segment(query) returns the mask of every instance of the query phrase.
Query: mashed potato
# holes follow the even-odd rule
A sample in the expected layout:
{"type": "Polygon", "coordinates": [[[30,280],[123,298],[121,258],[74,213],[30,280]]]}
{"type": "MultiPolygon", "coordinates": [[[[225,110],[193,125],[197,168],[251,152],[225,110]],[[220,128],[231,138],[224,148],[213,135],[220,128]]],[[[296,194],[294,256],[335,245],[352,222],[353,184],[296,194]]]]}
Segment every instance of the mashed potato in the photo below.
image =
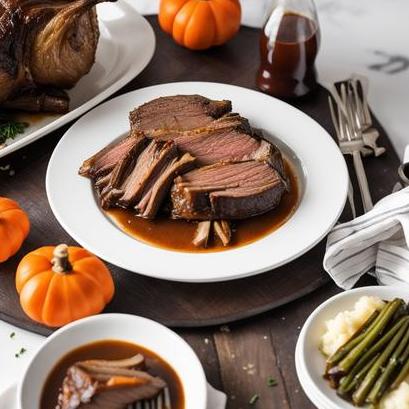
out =
{"type": "MultiPolygon", "coordinates": [[[[351,338],[354,333],[359,330],[375,310],[380,310],[385,303],[380,298],[374,297],[363,296],[356,302],[352,311],[346,311],[338,313],[334,318],[326,322],[326,331],[321,339],[321,350],[326,356],[330,356],[334,353],[351,338]]],[[[398,408],[402,409],[405,407],[401,406],[398,408]]],[[[394,408],[392,405],[390,408],[394,408]]]]}
{"type": "Polygon", "coordinates": [[[387,394],[381,401],[379,405],[379,409],[409,409],[409,385],[408,379],[401,383],[397,389],[387,394]]]}

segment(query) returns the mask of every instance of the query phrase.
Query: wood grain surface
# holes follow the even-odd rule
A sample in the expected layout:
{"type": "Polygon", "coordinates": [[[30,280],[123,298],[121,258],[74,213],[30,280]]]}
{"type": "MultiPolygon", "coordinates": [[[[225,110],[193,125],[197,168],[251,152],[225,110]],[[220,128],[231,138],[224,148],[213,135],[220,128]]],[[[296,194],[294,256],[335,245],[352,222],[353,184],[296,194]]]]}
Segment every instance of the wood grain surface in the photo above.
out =
{"type": "MultiPolygon", "coordinates": [[[[139,276],[111,266],[117,289],[115,298],[106,311],[129,312],[152,318],[171,326],[179,327],[178,332],[192,345],[202,362],[209,380],[216,387],[225,390],[228,395],[228,409],[237,409],[250,407],[271,409],[280,408],[308,409],[313,407],[301,391],[294,369],[294,348],[301,326],[310,313],[323,301],[339,291],[328,279],[322,268],[323,242],[304,256],[280,269],[251,278],[228,283],[194,285],[166,282],[139,276]],[[276,387],[267,387],[267,379],[270,375],[279,382],[276,387]],[[239,319],[243,321],[222,328],[212,326],[239,319]],[[255,393],[260,397],[253,407],[249,401],[255,393]],[[189,326],[207,326],[207,328],[179,328],[189,326]],[[261,313],[259,317],[248,318],[261,313]]],[[[23,254],[39,246],[62,242],[73,243],[56,221],[46,200],[44,181],[48,160],[56,144],[68,127],[68,125],[35,143],[1,160],[0,183],[0,195],[16,199],[29,213],[33,227],[28,239],[16,257],[0,266],[0,318],[36,332],[47,334],[52,330],[34,324],[21,312],[14,286],[14,271],[23,254]]],[[[258,59],[258,30],[242,28],[238,36],[225,46],[198,53],[181,48],[160,31],[154,17],[149,17],[157,36],[157,49],[153,60],[143,73],[121,90],[118,94],[155,84],[178,81],[214,81],[254,88],[258,59]]],[[[374,202],[389,193],[397,179],[398,158],[384,132],[380,129],[382,134],[381,142],[389,152],[381,158],[365,158],[365,165],[374,202]]],[[[317,93],[306,99],[294,101],[293,104],[316,120],[332,134],[326,91],[320,88],[317,93]]],[[[356,181],[353,177],[358,208],[362,211],[356,181]]],[[[75,194],[67,191],[67,200],[75,200],[75,194]]],[[[351,217],[347,208],[342,217],[351,217]]],[[[316,161],[320,160],[319,146],[316,161]]]]}

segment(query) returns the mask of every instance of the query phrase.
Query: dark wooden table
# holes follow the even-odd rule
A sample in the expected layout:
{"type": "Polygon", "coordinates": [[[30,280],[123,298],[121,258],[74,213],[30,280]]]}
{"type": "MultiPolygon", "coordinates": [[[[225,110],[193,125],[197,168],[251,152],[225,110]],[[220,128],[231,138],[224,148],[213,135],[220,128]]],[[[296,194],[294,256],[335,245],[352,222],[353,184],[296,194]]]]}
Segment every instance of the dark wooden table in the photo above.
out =
{"type": "MultiPolygon", "coordinates": [[[[332,284],[328,284],[310,295],[263,315],[227,326],[214,328],[177,330],[193,347],[203,364],[209,381],[216,387],[226,392],[228,396],[228,409],[242,409],[252,407],[263,409],[304,409],[313,408],[301,388],[296,375],[294,360],[295,345],[302,325],[311,312],[323,301],[340,291],[332,284]],[[268,387],[267,380],[271,376],[279,382],[276,387],[268,387]],[[253,406],[249,402],[254,394],[259,394],[259,399],[253,406]]],[[[255,88],[255,78],[258,62],[258,30],[242,28],[238,36],[227,45],[203,52],[192,52],[178,46],[157,27],[156,18],[150,17],[149,20],[154,28],[157,36],[157,49],[153,60],[143,73],[121,90],[118,94],[154,84],[178,81],[214,81],[255,88]]],[[[320,121],[325,128],[332,130],[328,113],[324,114],[315,109],[310,101],[297,101],[296,105],[320,121]]],[[[43,150],[43,155],[49,155],[68,125],[37,142],[37,150],[43,150]]],[[[390,171],[382,175],[384,183],[373,191],[375,201],[386,194],[394,181],[390,171]]],[[[0,165],[8,162],[24,156],[24,150],[0,161],[0,165]]],[[[381,162],[372,162],[370,158],[366,165],[370,168],[374,166],[382,166],[381,162]]]]}

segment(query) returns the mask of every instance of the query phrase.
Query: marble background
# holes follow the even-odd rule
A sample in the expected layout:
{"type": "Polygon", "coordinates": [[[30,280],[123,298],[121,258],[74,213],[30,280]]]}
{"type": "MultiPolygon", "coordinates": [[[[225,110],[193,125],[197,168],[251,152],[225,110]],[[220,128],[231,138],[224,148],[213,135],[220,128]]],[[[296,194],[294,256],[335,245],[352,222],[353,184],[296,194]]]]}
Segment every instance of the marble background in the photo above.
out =
{"type": "MultiPolygon", "coordinates": [[[[320,82],[324,85],[347,78],[352,73],[359,73],[368,76],[370,80],[369,100],[372,108],[384,126],[393,142],[398,153],[402,158],[404,148],[409,142],[409,90],[409,0],[403,0],[336,0],[316,0],[322,35],[321,47],[317,62],[320,82]]],[[[262,26],[266,10],[271,2],[270,0],[241,0],[243,11],[243,24],[255,27],[262,26]]],[[[157,13],[159,0],[133,0],[143,14],[157,13]]]]}

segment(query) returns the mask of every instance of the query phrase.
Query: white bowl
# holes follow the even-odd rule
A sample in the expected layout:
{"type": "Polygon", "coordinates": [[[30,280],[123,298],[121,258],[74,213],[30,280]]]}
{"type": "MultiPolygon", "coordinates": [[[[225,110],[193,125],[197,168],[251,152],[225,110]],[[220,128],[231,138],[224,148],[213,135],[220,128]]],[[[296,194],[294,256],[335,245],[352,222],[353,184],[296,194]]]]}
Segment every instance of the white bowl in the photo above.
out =
{"type": "Polygon", "coordinates": [[[327,381],[323,379],[323,375],[325,368],[325,358],[319,350],[320,339],[325,330],[325,322],[333,317],[339,312],[352,309],[356,301],[363,296],[374,296],[386,300],[391,300],[394,298],[401,298],[407,302],[409,301],[409,290],[401,287],[385,286],[371,286],[367,287],[363,287],[341,293],[331,298],[319,306],[309,317],[305,323],[300,334],[296,347],[295,358],[297,374],[304,391],[310,400],[320,409],[350,409],[355,407],[353,405],[337,396],[335,390],[330,387],[327,381]]]}
{"type": "Polygon", "coordinates": [[[177,373],[182,383],[185,397],[185,409],[205,409],[207,404],[206,378],[200,362],[191,347],[178,335],[160,324],[148,319],[132,315],[120,314],[102,314],[77,321],[62,328],[49,337],[45,343],[31,360],[20,384],[18,390],[18,399],[21,409],[39,409],[42,390],[48,375],[57,362],[66,354],[72,350],[86,344],[105,339],[115,339],[134,343],[150,350],[165,360],[177,373]]]}

